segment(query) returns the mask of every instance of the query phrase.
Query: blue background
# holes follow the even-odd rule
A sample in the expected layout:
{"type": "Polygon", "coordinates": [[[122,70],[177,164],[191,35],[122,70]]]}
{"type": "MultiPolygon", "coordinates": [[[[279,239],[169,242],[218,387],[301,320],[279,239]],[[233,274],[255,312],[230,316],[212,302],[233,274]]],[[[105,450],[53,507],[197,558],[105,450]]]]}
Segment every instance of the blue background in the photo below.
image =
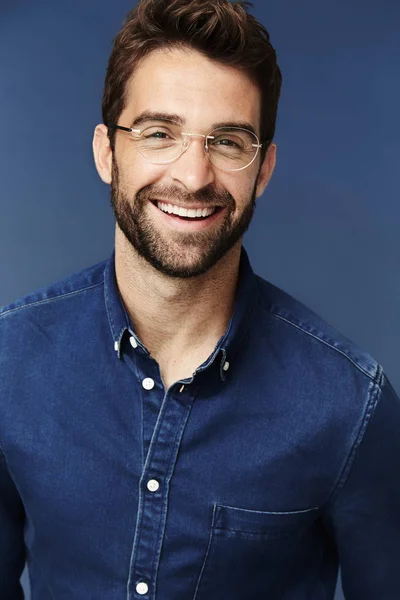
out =
{"type": "MultiPolygon", "coordinates": [[[[308,305],[382,363],[396,389],[400,390],[400,373],[396,366],[399,349],[400,320],[398,310],[400,286],[399,257],[400,206],[398,201],[400,81],[398,75],[400,5],[398,0],[301,0],[255,0],[254,12],[270,32],[284,79],[277,129],[278,158],[276,172],[263,198],[259,200],[253,224],[244,241],[256,271],[308,305]]],[[[91,143],[94,126],[101,121],[100,105],[105,69],[113,38],[132,4],[126,0],[71,0],[67,2],[15,0],[0,0],[0,100],[1,122],[0,161],[0,305],[76,270],[106,258],[113,248],[114,223],[109,203],[109,189],[99,180],[92,160],[91,143]]],[[[337,600],[344,598],[338,589],[337,600]]]]}

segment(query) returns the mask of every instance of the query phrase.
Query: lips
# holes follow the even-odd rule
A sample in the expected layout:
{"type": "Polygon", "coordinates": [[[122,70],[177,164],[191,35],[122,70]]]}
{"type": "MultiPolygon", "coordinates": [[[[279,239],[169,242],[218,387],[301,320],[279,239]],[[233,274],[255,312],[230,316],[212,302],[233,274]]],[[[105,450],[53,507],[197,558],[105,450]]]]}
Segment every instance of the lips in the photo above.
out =
{"type": "Polygon", "coordinates": [[[188,232],[199,231],[212,225],[215,220],[219,218],[219,214],[223,211],[223,208],[219,206],[209,207],[192,207],[188,208],[156,200],[151,200],[151,203],[164,223],[171,228],[184,232],[188,232]],[[157,205],[161,204],[165,208],[170,207],[168,211],[164,210],[157,205]],[[197,211],[201,211],[201,216],[197,216],[197,211]],[[194,213],[188,213],[188,211],[196,211],[195,216],[194,213]],[[205,211],[205,216],[203,216],[203,211],[205,211]]]}
{"type": "Polygon", "coordinates": [[[156,204],[157,208],[164,212],[168,214],[186,218],[206,218],[212,215],[217,209],[217,207],[184,207],[160,201],[157,201],[156,204]]]}

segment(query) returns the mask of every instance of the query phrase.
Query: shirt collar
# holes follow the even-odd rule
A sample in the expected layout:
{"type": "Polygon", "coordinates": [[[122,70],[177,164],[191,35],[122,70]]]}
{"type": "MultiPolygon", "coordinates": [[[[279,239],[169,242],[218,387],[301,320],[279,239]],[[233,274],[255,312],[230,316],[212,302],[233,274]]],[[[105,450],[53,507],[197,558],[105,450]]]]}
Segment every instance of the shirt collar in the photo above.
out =
{"type": "Polygon", "coordinates": [[[121,342],[125,332],[131,330],[131,323],[127,312],[122,301],[117,285],[115,269],[115,249],[106,264],[104,275],[104,283],[105,305],[112,336],[114,347],[118,357],[121,358],[121,342]]]}
{"type": "Polygon", "coordinates": [[[220,366],[220,376],[223,381],[226,377],[226,368],[235,369],[234,360],[237,353],[245,340],[245,336],[253,317],[254,310],[258,302],[258,291],[257,278],[252,269],[246,250],[242,246],[240,261],[238,282],[234,307],[234,311],[225,333],[219,341],[214,354],[219,353],[221,357],[220,366]]]}
{"type": "MultiPolygon", "coordinates": [[[[234,306],[234,312],[224,335],[220,338],[212,355],[197,371],[199,372],[204,370],[220,357],[220,378],[225,381],[227,369],[233,367],[231,363],[241,345],[252,318],[254,309],[257,303],[258,293],[257,279],[252,269],[246,250],[242,246],[239,269],[239,275],[234,306]]],[[[116,355],[121,358],[122,339],[126,331],[136,338],[140,347],[147,353],[147,351],[137,338],[131,321],[122,301],[117,284],[115,270],[115,249],[105,265],[104,282],[105,305],[116,355]]]]}

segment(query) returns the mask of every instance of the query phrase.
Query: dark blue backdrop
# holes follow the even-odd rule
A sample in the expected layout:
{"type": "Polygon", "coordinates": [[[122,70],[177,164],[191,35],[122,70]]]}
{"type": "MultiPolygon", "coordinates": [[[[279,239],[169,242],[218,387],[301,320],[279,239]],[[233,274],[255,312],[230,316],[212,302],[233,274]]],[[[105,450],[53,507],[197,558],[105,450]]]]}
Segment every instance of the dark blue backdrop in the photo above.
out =
{"type": "MultiPolygon", "coordinates": [[[[398,74],[400,6],[398,0],[269,0],[254,0],[254,12],[269,29],[284,79],[277,131],[278,163],[272,182],[257,207],[255,219],[244,241],[257,272],[297,297],[376,357],[384,366],[395,387],[400,390],[400,372],[395,368],[399,349],[400,318],[397,310],[400,290],[398,177],[400,84],[398,74]]],[[[105,258],[113,248],[113,223],[108,188],[100,182],[92,162],[91,146],[92,130],[99,121],[103,80],[112,39],[133,2],[126,0],[70,0],[66,2],[15,0],[0,0],[0,93],[1,129],[0,152],[0,305],[62,276],[105,258]]]]}

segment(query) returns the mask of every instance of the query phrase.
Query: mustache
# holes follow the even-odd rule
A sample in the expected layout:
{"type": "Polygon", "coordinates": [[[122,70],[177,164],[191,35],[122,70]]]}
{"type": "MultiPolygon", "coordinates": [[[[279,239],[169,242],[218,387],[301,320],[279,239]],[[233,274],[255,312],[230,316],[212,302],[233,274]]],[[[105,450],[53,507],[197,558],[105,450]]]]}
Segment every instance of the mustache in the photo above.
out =
{"type": "Polygon", "coordinates": [[[212,206],[217,205],[223,207],[232,207],[236,204],[233,197],[227,190],[219,190],[209,185],[192,194],[187,193],[183,190],[176,186],[159,186],[152,184],[141,189],[136,195],[137,199],[141,201],[149,200],[155,198],[166,201],[178,201],[187,205],[200,203],[212,206]]]}

